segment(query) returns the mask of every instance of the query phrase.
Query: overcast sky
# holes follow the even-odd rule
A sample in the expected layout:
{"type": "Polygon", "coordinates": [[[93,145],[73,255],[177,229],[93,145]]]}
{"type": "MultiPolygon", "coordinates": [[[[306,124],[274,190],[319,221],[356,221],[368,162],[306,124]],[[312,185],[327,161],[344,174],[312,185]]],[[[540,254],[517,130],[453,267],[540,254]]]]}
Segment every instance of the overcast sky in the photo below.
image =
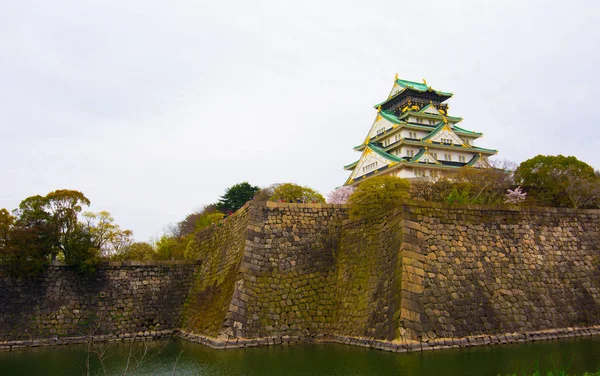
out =
{"type": "Polygon", "coordinates": [[[596,1],[362,1],[155,1],[143,0],[53,1],[1,0],[0,5],[0,170],[0,207],[15,209],[23,198],[60,189],[81,190],[92,202],[92,211],[109,210],[122,227],[133,230],[137,241],[161,234],[164,227],[205,204],[216,201],[228,186],[244,181],[261,186],[290,181],[315,188],[325,193],[342,184],[349,174],[341,168],[359,157],[351,148],[363,141],[377,113],[372,106],[388,96],[396,71],[401,78],[418,81],[425,78],[431,87],[456,93],[450,101],[450,115],[464,117],[461,127],[485,133],[477,145],[500,150],[497,158],[519,162],[539,154],[570,154],[600,169],[600,77],[600,4],[596,1]]]}

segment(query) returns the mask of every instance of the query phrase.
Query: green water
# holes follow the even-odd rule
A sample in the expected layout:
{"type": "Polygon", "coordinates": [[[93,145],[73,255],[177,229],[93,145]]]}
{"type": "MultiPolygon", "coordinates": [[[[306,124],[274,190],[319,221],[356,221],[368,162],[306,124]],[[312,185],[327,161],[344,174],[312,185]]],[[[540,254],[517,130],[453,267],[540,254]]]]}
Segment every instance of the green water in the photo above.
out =
{"type": "MultiPolygon", "coordinates": [[[[567,368],[569,374],[581,374],[585,372],[600,370],[600,337],[472,348],[398,354],[369,349],[333,344],[310,344],[228,350],[224,351],[215,350],[196,344],[180,340],[149,342],[146,348],[143,343],[101,345],[90,355],[90,375],[123,375],[128,356],[131,362],[128,374],[135,375],[279,375],[332,375],[347,376],[370,375],[494,375],[521,372],[531,373],[537,369],[543,371],[555,367],[567,368]],[[104,350],[104,370],[96,355],[104,350]]],[[[86,360],[88,353],[85,346],[65,346],[61,347],[32,349],[0,353],[0,375],[86,375],[86,360]]]]}

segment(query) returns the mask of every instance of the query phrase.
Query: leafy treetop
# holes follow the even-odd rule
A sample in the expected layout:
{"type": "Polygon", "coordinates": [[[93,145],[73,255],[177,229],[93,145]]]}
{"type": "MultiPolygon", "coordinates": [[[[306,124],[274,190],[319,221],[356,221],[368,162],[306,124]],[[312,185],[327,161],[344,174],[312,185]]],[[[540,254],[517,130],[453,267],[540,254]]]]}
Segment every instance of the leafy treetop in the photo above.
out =
{"type": "Polygon", "coordinates": [[[325,198],[318,192],[308,187],[290,183],[284,183],[274,188],[273,193],[269,200],[277,202],[279,201],[288,202],[315,203],[325,203],[325,198]]]}
{"type": "Polygon", "coordinates": [[[240,208],[247,202],[251,200],[255,193],[259,191],[259,187],[250,185],[248,182],[243,182],[234,185],[228,188],[225,193],[216,204],[216,209],[224,213],[237,211],[240,208]]]}
{"type": "Polygon", "coordinates": [[[409,180],[389,175],[373,177],[360,183],[354,192],[348,199],[350,206],[350,216],[355,218],[374,215],[400,207],[410,196],[410,185],[409,180]]]}

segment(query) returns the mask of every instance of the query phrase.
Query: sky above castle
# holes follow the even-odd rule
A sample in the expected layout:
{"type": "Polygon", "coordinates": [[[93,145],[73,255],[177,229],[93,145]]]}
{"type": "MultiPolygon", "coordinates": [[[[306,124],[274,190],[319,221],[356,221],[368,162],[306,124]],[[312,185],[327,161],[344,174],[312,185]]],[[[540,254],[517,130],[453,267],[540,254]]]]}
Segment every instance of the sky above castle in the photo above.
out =
{"type": "Polygon", "coordinates": [[[351,148],[363,141],[377,113],[372,106],[388,97],[396,71],[404,79],[421,81],[424,77],[433,88],[453,92],[449,115],[464,117],[461,127],[485,133],[477,145],[500,150],[497,158],[519,162],[539,154],[570,154],[600,169],[600,116],[596,102],[600,96],[600,25],[597,21],[600,4],[590,1],[440,1],[424,2],[370,1],[359,4],[346,1],[97,1],[65,0],[61,2],[6,0],[0,2],[0,155],[5,165],[0,171],[0,208],[15,209],[23,198],[57,189],[80,189],[92,202],[92,211],[109,210],[122,227],[133,230],[138,241],[160,235],[164,226],[219,198],[227,187],[243,180],[261,186],[291,181],[327,192],[343,184],[349,173],[341,168],[359,157],[351,148]]]}

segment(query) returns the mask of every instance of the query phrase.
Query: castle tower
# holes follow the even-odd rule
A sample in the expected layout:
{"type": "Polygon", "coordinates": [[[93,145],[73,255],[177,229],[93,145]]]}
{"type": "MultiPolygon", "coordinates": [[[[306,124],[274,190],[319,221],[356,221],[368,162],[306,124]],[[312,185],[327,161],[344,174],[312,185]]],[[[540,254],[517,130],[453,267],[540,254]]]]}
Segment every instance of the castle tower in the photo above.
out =
{"type": "Polygon", "coordinates": [[[436,90],[429,86],[425,80],[419,83],[400,79],[396,76],[393,87],[387,99],[374,106],[377,110],[376,118],[367,136],[362,144],[353,148],[361,153],[359,160],[343,168],[352,172],[344,185],[355,185],[372,176],[388,174],[404,178],[435,177],[447,171],[468,166],[479,168],[490,167],[487,157],[497,154],[497,150],[487,149],[475,146],[475,141],[484,134],[461,128],[457,125],[463,118],[448,115],[448,106],[445,102],[454,94],[436,90]]]}

